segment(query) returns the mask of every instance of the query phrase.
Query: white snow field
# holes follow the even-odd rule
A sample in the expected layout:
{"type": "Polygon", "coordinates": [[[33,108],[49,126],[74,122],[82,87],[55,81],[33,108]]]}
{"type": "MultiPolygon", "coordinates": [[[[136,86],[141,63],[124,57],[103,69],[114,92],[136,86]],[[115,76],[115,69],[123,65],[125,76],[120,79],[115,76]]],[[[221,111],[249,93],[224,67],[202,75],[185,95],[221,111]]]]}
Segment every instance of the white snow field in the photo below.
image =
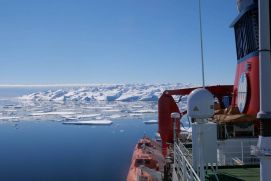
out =
{"type": "MultiPolygon", "coordinates": [[[[30,94],[19,97],[20,100],[43,101],[78,101],[82,102],[99,101],[126,101],[130,102],[137,101],[157,101],[160,96],[164,90],[182,88],[190,85],[178,84],[157,84],[153,85],[143,84],[131,84],[109,85],[95,85],[82,88],[76,88],[64,89],[54,90],[56,91],[51,90],[40,92],[30,94]]],[[[141,105],[136,105],[139,106],[141,105]]]]}
{"type": "MultiPolygon", "coordinates": [[[[157,84],[153,85],[143,84],[124,84],[120,85],[94,85],[83,87],[68,87],[56,90],[55,89],[36,92],[18,97],[9,104],[0,101],[0,121],[18,121],[47,120],[61,122],[67,124],[105,124],[105,125],[110,123],[105,121],[113,121],[117,119],[156,119],[157,115],[157,102],[164,90],[178,89],[180,88],[189,87],[192,85],[176,84],[157,84]]],[[[180,108],[186,108],[186,97],[183,102],[185,103],[180,105],[180,108]]],[[[155,124],[155,120],[154,121],[146,122],[146,124],[155,124]]]]}

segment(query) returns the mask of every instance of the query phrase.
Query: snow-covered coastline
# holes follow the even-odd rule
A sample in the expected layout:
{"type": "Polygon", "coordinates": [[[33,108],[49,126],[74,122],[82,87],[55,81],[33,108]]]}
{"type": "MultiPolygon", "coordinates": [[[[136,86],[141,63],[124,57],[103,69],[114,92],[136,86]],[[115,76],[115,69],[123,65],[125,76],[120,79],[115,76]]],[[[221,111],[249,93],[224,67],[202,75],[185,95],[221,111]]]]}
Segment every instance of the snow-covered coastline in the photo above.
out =
{"type": "Polygon", "coordinates": [[[107,85],[97,85],[75,88],[64,89],[41,91],[43,92],[37,92],[21,96],[18,99],[22,101],[77,101],[81,102],[102,101],[124,101],[128,102],[139,101],[157,101],[164,90],[174,89],[187,87],[192,85],[186,85],[179,83],[175,84],[129,84],[107,85]]]}

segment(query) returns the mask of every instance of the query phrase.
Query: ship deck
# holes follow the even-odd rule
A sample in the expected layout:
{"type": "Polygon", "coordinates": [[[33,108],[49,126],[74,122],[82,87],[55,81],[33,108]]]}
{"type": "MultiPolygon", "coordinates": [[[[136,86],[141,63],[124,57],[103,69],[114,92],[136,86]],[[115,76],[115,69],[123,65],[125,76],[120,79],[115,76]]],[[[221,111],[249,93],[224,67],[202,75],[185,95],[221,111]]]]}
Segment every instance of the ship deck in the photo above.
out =
{"type": "MultiPolygon", "coordinates": [[[[218,173],[217,175],[219,179],[219,180],[226,181],[258,181],[260,177],[260,170],[259,168],[239,167],[232,167],[230,168],[222,168],[218,169],[218,173]]],[[[206,180],[211,181],[216,181],[216,178],[214,174],[212,173],[207,173],[206,178],[206,180]]]]}
{"type": "MultiPolygon", "coordinates": [[[[260,173],[259,164],[255,164],[253,161],[251,164],[243,165],[233,165],[221,166],[223,165],[218,166],[217,174],[216,175],[211,171],[213,167],[209,167],[206,171],[205,180],[208,181],[217,181],[216,176],[217,176],[219,180],[224,181],[258,181],[260,178],[260,173]]],[[[173,167],[179,168],[177,169],[173,169],[172,178],[173,181],[175,181],[186,180],[187,174],[191,175],[191,174],[194,175],[193,179],[198,180],[201,178],[196,178],[196,172],[192,174],[191,169],[193,170],[192,166],[192,157],[191,150],[190,146],[179,141],[179,145],[175,144],[176,148],[175,149],[176,153],[175,164],[174,162],[173,167]]]]}

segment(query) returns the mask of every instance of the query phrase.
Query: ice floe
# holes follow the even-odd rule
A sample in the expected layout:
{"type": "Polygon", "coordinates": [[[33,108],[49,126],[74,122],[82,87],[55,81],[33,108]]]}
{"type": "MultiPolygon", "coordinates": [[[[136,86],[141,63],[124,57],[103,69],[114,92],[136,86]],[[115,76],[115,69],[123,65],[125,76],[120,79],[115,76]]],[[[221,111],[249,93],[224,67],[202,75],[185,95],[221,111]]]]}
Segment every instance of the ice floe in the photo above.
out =
{"type": "Polygon", "coordinates": [[[63,124],[67,124],[78,125],[111,125],[113,122],[109,120],[88,120],[86,121],[73,121],[63,122],[63,124]]]}
{"type": "Polygon", "coordinates": [[[158,120],[148,120],[146,121],[142,121],[146,124],[157,124],[158,122],[158,120]]]}
{"type": "Polygon", "coordinates": [[[156,113],[158,111],[156,110],[145,110],[144,109],[140,110],[132,111],[135,113],[156,113]]]}
{"type": "Polygon", "coordinates": [[[101,114],[81,114],[77,116],[77,119],[87,118],[91,118],[101,116],[101,114]]]}
{"type": "Polygon", "coordinates": [[[140,113],[132,113],[128,115],[131,115],[129,116],[136,117],[140,117],[144,115],[140,113]]]}
{"type": "Polygon", "coordinates": [[[7,117],[9,116],[5,117],[0,117],[0,120],[13,120],[21,118],[19,117],[13,116],[7,117]]]}
{"type": "Polygon", "coordinates": [[[77,113],[74,112],[38,112],[29,114],[31,116],[37,116],[52,115],[73,115],[77,113]]]}
{"type": "Polygon", "coordinates": [[[109,118],[114,119],[125,117],[125,115],[116,114],[108,116],[109,118]]]}
{"type": "Polygon", "coordinates": [[[139,105],[133,105],[135,106],[131,106],[131,108],[143,108],[145,106],[139,105]]]}

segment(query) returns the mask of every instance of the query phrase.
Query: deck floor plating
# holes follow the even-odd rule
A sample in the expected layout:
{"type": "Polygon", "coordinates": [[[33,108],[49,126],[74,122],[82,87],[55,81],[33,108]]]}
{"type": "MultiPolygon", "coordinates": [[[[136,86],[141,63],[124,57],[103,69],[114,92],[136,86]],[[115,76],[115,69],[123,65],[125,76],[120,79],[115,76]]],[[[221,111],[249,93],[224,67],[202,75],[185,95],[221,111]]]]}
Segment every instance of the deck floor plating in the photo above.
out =
{"type": "MultiPolygon", "coordinates": [[[[227,168],[225,169],[218,169],[218,176],[219,180],[224,181],[258,181],[260,178],[260,169],[258,168],[227,168]]],[[[216,180],[215,176],[211,173],[208,173],[205,180],[214,181],[216,180]]]]}

